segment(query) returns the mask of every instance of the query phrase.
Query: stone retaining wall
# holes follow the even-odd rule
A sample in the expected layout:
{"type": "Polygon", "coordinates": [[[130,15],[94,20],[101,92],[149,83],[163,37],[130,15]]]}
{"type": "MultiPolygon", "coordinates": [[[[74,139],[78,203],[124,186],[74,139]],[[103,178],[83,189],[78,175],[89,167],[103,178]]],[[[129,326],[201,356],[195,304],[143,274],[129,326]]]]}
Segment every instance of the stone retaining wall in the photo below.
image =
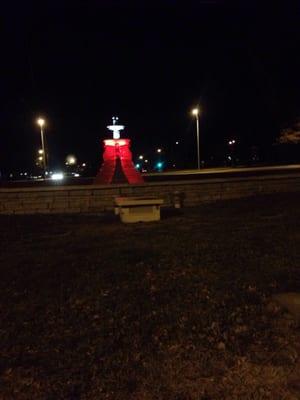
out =
{"type": "Polygon", "coordinates": [[[277,192],[287,192],[300,191],[300,174],[291,175],[218,179],[208,179],[204,180],[150,183],[139,185],[103,185],[65,186],[26,188],[0,189],[0,214],[71,213],[96,213],[114,209],[114,196],[156,196],[164,199],[164,206],[174,207],[175,198],[179,196],[183,207],[197,206],[201,203],[227,199],[231,199],[251,196],[259,194],[267,194],[277,192]]]}

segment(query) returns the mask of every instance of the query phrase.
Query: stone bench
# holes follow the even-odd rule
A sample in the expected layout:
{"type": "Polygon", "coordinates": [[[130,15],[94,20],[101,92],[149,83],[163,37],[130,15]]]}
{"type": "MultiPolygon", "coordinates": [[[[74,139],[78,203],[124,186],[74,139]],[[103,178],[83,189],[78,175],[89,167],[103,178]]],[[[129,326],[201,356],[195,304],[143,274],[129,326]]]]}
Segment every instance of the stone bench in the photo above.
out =
{"type": "Polygon", "coordinates": [[[122,222],[127,223],[141,222],[160,221],[160,207],[163,203],[163,199],[159,199],[152,197],[115,197],[115,212],[119,215],[122,222]]]}

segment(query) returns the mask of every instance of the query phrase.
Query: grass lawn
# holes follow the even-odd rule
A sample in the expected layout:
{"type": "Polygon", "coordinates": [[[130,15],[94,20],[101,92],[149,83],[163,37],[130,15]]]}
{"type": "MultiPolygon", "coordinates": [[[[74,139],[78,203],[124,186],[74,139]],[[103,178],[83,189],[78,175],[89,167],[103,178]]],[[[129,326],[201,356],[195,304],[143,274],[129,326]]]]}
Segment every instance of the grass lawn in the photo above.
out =
{"type": "Polygon", "coordinates": [[[0,399],[24,400],[29,399],[147,400],[294,399],[300,399],[300,332],[292,318],[269,300],[271,295],[283,291],[300,291],[300,193],[267,196],[224,202],[183,210],[182,214],[168,215],[159,223],[123,225],[111,216],[0,216],[0,399]]]}

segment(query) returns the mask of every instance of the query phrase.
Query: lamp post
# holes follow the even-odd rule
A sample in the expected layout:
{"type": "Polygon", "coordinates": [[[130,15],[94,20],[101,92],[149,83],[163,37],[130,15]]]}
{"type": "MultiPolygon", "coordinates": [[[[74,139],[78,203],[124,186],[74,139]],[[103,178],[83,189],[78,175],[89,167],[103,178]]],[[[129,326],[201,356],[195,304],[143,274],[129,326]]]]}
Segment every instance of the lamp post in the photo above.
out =
{"type": "Polygon", "coordinates": [[[196,117],[196,121],[197,139],[197,161],[198,169],[200,169],[200,153],[199,136],[199,112],[200,112],[199,108],[194,108],[192,111],[192,115],[196,117]]]}
{"type": "Polygon", "coordinates": [[[234,166],[235,162],[235,156],[234,158],[235,154],[234,155],[235,151],[235,147],[234,145],[236,144],[236,140],[234,139],[228,141],[228,143],[230,152],[230,156],[229,154],[228,159],[230,160],[231,164],[231,166],[234,166]]]}
{"type": "Polygon", "coordinates": [[[43,128],[45,124],[45,120],[42,118],[38,118],[37,121],[37,123],[40,127],[41,138],[42,150],[43,163],[44,175],[44,179],[46,175],[47,166],[46,159],[45,143],[44,138],[44,133],[43,128]]]}

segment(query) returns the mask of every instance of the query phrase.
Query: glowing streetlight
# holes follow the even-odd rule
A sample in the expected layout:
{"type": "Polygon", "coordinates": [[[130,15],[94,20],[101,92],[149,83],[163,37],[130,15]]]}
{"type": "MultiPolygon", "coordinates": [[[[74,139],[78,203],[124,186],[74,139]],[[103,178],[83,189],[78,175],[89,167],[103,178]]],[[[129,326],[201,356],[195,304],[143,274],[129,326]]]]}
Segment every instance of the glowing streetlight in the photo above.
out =
{"type": "Polygon", "coordinates": [[[192,115],[195,116],[196,120],[197,139],[197,159],[198,169],[200,169],[200,155],[199,138],[199,115],[200,111],[199,108],[194,108],[192,111],[192,115]]]}
{"type": "Polygon", "coordinates": [[[142,155],[140,155],[139,158],[141,160],[143,160],[144,156],[142,155]]]}
{"type": "Polygon", "coordinates": [[[77,161],[75,156],[73,155],[69,155],[66,157],[66,161],[65,164],[68,165],[75,165],[77,161]]]}
{"type": "Polygon", "coordinates": [[[160,149],[159,147],[157,150],[157,153],[161,153],[162,151],[161,147],[160,149]]]}
{"type": "Polygon", "coordinates": [[[45,120],[42,118],[38,118],[37,122],[40,127],[43,127],[45,124],[45,120]]]}
{"type": "MultiPolygon", "coordinates": [[[[44,133],[43,128],[45,124],[45,119],[41,118],[38,118],[37,120],[37,124],[40,126],[41,140],[42,148],[43,149],[39,150],[39,154],[43,154],[42,158],[43,159],[39,161],[43,161],[44,177],[46,174],[47,167],[46,156],[45,148],[44,133]]],[[[40,157],[39,158],[40,160],[40,157]]]]}

